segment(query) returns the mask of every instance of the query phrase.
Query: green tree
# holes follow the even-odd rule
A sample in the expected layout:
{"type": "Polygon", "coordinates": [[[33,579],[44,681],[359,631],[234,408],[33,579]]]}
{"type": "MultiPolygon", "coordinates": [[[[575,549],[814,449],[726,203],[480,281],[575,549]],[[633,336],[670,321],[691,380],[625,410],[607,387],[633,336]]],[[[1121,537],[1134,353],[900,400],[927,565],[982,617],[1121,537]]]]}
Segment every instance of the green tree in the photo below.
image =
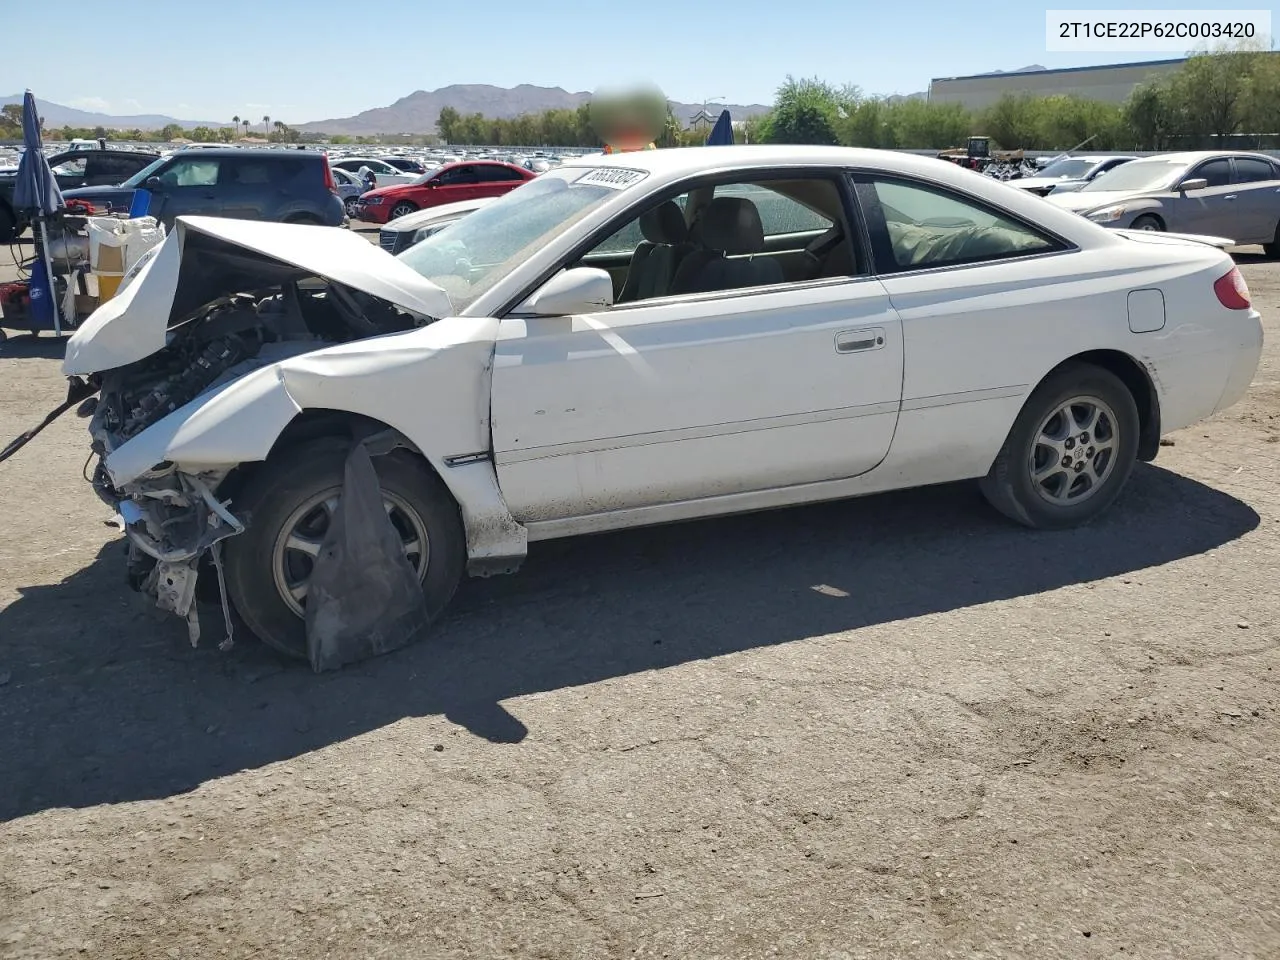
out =
{"type": "Polygon", "coordinates": [[[764,133],[767,140],[774,143],[833,145],[838,143],[836,127],[841,109],[847,110],[838,91],[830,85],[817,79],[796,79],[789,75],[778,90],[769,123],[764,133]]]}
{"type": "Polygon", "coordinates": [[[1236,49],[1220,49],[1212,52],[1202,51],[1192,55],[1170,80],[1172,98],[1178,105],[1188,133],[1221,137],[1237,132],[1244,116],[1249,92],[1249,79],[1258,67],[1262,54],[1254,49],[1243,47],[1236,49]]]}
{"type": "Polygon", "coordinates": [[[1179,121],[1169,86],[1162,83],[1146,83],[1135,88],[1122,107],[1123,123],[1135,149],[1158,151],[1166,148],[1172,135],[1177,132],[1179,121]]]}
{"type": "Polygon", "coordinates": [[[1038,145],[1036,98],[1026,95],[1005,94],[983,113],[980,121],[985,135],[990,136],[998,147],[1006,149],[1035,149],[1038,145]]]}
{"type": "Polygon", "coordinates": [[[445,106],[440,112],[437,122],[437,130],[442,139],[447,143],[453,142],[456,138],[458,133],[458,126],[461,118],[459,113],[454,107],[445,106]]]}

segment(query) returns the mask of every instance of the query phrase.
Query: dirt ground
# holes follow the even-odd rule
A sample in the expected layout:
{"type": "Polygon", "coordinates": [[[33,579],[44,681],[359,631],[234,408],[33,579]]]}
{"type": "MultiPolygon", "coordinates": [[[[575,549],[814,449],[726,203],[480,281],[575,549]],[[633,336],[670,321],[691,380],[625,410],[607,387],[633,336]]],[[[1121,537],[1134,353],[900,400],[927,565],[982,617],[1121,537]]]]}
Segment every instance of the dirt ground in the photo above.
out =
{"type": "MultiPolygon", "coordinates": [[[[1280,958],[1280,596],[1273,587],[1280,554],[1280,265],[1240,256],[1271,338],[1248,399],[1216,420],[1176,434],[1101,523],[1082,531],[1037,535],[1004,523],[965,485],[534,547],[519,576],[465,584],[448,620],[427,644],[323,678],[277,660],[246,637],[230,652],[188,647],[182,622],[152,612],[125,586],[119,536],[80,473],[88,449],[83,423],[68,415],[0,471],[0,957],[679,958],[1280,958]]],[[[54,341],[16,338],[0,346],[0,442],[37,420],[64,395],[54,341]]]]}

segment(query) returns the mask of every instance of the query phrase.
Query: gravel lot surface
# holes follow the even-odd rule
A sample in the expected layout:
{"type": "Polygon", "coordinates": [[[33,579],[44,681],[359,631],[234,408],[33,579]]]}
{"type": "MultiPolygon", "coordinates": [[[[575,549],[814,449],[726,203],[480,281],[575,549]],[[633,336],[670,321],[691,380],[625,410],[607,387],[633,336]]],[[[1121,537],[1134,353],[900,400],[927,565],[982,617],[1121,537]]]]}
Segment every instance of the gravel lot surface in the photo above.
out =
{"type": "MultiPolygon", "coordinates": [[[[80,473],[88,448],[83,422],[68,414],[0,472],[0,957],[715,958],[1009,957],[1280,958],[1280,598],[1273,586],[1280,553],[1280,266],[1242,254],[1245,273],[1268,323],[1269,347],[1247,400],[1210,422],[1176,434],[1105,519],[1087,530],[1039,535],[1006,524],[966,485],[533,547],[521,575],[466,584],[442,629],[422,646],[323,678],[277,660],[246,636],[228,652],[187,646],[183,623],[152,611],[125,587],[120,537],[80,473]]],[[[54,340],[16,337],[0,345],[0,442],[34,423],[65,394],[54,340]]]]}

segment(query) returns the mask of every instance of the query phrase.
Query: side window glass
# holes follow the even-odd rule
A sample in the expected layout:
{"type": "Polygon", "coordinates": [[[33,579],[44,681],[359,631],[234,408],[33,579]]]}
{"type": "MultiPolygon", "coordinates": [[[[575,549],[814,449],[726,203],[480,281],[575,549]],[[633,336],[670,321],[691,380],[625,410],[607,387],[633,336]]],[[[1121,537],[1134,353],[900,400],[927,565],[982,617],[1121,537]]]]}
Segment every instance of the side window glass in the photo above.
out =
{"type": "Polygon", "coordinates": [[[758,184],[729,184],[715,187],[714,197],[741,197],[749,199],[759,212],[764,232],[766,238],[790,234],[819,232],[829,230],[834,222],[828,217],[792,198],[758,184]]]}
{"type": "MultiPolygon", "coordinates": [[[[645,238],[638,218],[631,221],[591,251],[587,258],[603,258],[630,257],[645,238]]],[[[673,200],[684,214],[689,195],[684,194],[673,200]]]]}
{"type": "Polygon", "coordinates": [[[1243,183],[1271,181],[1277,179],[1276,169],[1269,163],[1258,158],[1240,157],[1236,159],[1237,181],[1243,183]]]}
{"type": "Polygon", "coordinates": [[[880,265],[882,269],[909,269],[979,262],[1048,251],[1056,248],[1055,242],[1021,223],[945,192],[912,183],[875,179],[872,184],[885,220],[893,263],[880,265]]]}
{"type": "Polygon", "coordinates": [[[67,177],[85,177],[87,166],[87,160],[84,156],[78,158],[70,158],[56,166],[53,171],[56,176],[67,177]]]}
{"type": "Polygon", "coordinates": [[[1189,174],[1187,179],[1205,178],[1210,188],[1230,185],[1231,179],[1231,165],[1228,159],[1220,158],[1202,164],[1189,174]]]}
{"type": "Polygon", "coordinates": [[[218,160],[203,159],[199,160],[179,160],[159,175],[162,184],[174,187],[201,187],[215,185],[218,179],[219,165],[218,160]]]}

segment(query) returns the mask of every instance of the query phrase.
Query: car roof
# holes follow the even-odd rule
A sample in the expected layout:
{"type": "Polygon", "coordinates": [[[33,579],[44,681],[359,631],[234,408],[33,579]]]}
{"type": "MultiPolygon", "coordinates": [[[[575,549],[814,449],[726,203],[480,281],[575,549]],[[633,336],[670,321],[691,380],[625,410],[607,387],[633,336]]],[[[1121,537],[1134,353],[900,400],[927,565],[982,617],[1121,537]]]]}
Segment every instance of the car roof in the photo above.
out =
{"type": "Polygon", "coordinates": [[[598,154],[566,158],[559,169],[589,167],[616,167],[643,170],[665,180],[713,172],[723,168],[736,169],[771,168],[801,165],[836,168],[854,166],[870,170],[914,174],[936,179],[942,166],[958,170],[957,165],[932,157],[881,149],[793,145],[735,145],[643,150],[612,154],[598,154]]]}
{"type": "Polygon", "coordinates": [[[1147,157],[1139,157],[1139,161],[1147,160],[1171,163],[1188,163],[1211,159],[1235,157],[1245,157],[1266,160],[1274,163],[1274,159],[1265,154],[1248,151],[1184,151],[1159,154],[1147,157]]]}
{"type": "Polygon", "coordinates": [[[230,147],[201,149],[197,151],[175,151],[170,158],[186,155],[197,156],[201,158],[235,158],[246,157],[254,159],[295,159],[300,156],[307,157],[318,157],[322,154],[309,151],[278,149],[258,149],[248,150],[230,147]]]}

